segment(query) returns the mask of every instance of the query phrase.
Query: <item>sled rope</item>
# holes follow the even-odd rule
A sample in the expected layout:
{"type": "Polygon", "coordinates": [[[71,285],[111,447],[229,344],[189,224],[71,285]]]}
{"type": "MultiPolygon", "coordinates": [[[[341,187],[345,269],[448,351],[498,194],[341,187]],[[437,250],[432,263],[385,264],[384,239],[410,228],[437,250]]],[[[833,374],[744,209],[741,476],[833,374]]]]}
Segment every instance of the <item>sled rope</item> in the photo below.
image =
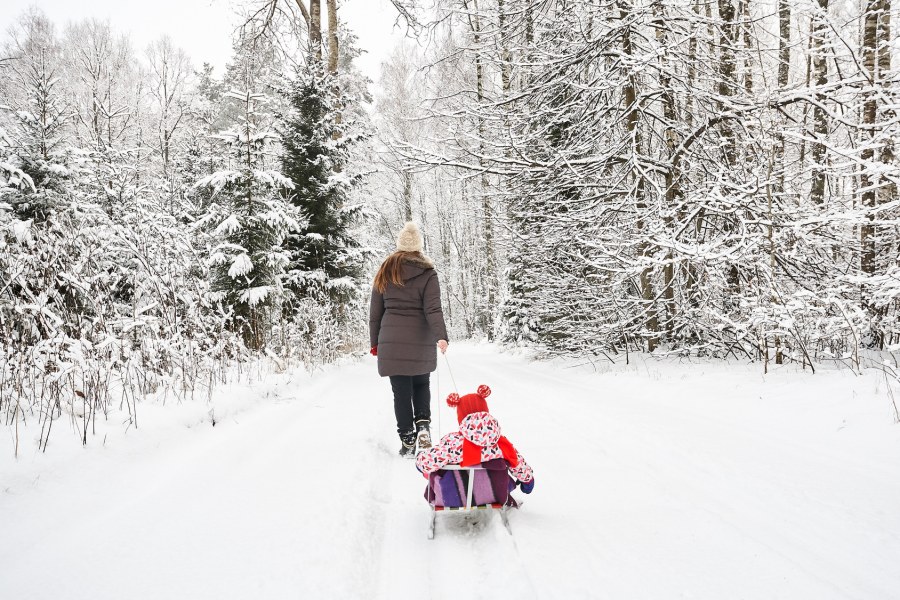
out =
{"type": "Polygon", "coordinates": [[[450,366],[449,360],[444,353],[445,364],[446,363],[449,375],[453,384],[454,390],[459,395],[459,391],[453,375],[452,370],[450,366]]]}
{"type": "MultiPolygon", "coordinates": [[[[443,408],[443,406],[440,382],[440,369],[438,364],[436,369],[437,401],[437,440],[441,439],[443,432],[441,424],[441,415],[443,408]]],[[[449,360],[444,352],[443,356],[455,391],[458,395],[458,389],[450,367],[449,360]]]]}
{"type": "Polygon", "coordinates": [[[440,440],[442,435],[441,420],[441,414],[442,410],[441,403],[440,378],[440,368],[438,363],[435,370],[436,374],[437,398],[437,434],[436,439],[440,440]]]}

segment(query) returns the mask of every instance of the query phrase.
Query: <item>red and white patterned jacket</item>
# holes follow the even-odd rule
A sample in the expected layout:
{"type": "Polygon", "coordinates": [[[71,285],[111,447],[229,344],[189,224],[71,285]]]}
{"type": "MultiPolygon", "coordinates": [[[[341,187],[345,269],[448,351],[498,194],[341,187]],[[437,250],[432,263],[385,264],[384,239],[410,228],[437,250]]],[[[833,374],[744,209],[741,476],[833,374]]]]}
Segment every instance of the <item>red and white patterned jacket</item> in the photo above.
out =
{"type": "MultiPolygon", "coordinates": [[[[489,412],[476,412],[466,416],[460,424],[458,431],[445,435],[437,445],[418,454],[416,461],[417,466],[425,475],[437,471],[446,465],[459,465],[462,461],[464,440],[467,440],[482,448],[481,456],[482,462],[498,458],[504,458],[501,450],[497,443],[502,435],[498,421],[489,412]]],[[[516,480],[526,483],[532,480],[533,476],[532,468],[527,464],[521,454],[516,451],[518,464],[508,471],[516,480]]]]}

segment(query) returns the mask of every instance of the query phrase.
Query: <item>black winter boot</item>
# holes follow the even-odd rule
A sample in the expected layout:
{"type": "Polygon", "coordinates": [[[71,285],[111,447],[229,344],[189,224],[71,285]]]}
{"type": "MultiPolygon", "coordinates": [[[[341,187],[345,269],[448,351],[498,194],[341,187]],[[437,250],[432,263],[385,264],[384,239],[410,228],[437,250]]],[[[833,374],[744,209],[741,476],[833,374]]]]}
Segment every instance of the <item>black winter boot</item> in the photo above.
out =
{"type": "Polygon", "coordinates": [[[399,435],[401,442],[401,448],[399,452],[401,457],[411,458],[415,456],[416,437],[416,433],[413,431],[399,433],[399,435]]]}
{"type": "Polygon", "coordinates": [[[416,440],[419,452],[433,447],[430,435],[430,419],[422,419],[416,421],[416,440]]]}

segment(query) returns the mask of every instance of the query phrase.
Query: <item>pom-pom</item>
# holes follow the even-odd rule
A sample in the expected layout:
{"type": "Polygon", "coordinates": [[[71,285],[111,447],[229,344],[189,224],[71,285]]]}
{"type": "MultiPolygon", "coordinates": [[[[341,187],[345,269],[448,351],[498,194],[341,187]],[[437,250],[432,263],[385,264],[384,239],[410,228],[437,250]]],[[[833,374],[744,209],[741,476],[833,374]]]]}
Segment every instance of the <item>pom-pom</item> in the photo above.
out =
{"type": "Polygon", "coordinates": [[[452,408],[458,407],[460,400],[460,396],[456,393],[451,393],[446,400],[447,404],[452,408]]]}
{"type": "Polygon", "coordinates": [[[486,385],[481,385],[477,388],[477,392],[479,396],[486,399],[491,393],[491,392],[490,388],[486,385]]]}

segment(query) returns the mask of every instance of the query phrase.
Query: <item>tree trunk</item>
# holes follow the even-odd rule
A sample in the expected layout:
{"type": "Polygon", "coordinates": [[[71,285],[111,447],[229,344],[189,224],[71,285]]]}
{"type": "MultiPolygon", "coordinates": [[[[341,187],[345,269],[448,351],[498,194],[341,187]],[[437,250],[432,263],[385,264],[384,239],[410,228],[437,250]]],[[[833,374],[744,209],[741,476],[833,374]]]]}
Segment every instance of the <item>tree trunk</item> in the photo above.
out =
{"type": "Polygon", "coordinates": [[[328,28],[328,73],[334,75],[338,72],[339,50],[338,30],[337,7],[337,0],[327,0],[328,28]]]}
{"type": "MultiPolygon", "coordinates": [[[[669,57],[668,40],[665,27],[666,17],[665,8],[661,5],[656,6],[656,38],[659,45],[659,79],[662,93],[660,98],[662,102],[665,132],[664,137],[667,158],[673,162],[665,177],[665,196],[667,211],[665,219],[665,229],[672,232],[674,228],[672,216],[680,206],[681,196],[679,185],[680,171],[678,161],[673,159],[678,143],[676,128],[677,117],[674,94],[671,83],[671,68],[669,57]]],[[[664,285],[663,294],[666,310],[664,327],[668,338],[673,337],[676,312],[674,288],[675,284],[675,275],[674,256],[671,248],[666,255],[666,262],[663,269],[664,285]]]]}
{"type": "Polygon", "coordinates": [[[327,0],[328,24],[328,73],[334,78],[334,82],[333,92],[335,96],[334,100],[339,109],[335,114],[335,122],[336,128],[332,135],[332,139],[336,140],[341,137],[342,111],[343,106],[341,102],[341,90],[336,77],[338,71],[339,57],[338,23],[337,12],[337,0],[327,0]]]}
{"type": "Polygon", "coordinates": [[[506,13],[505,0],[498,0],[499,35],[502,88],[505,94],[510,90],[511,82],[511,53],[509,49],[509,33],[507,30],[507,18],[506,13]]]}
{"type": "MultiPolygon", "coordinates": [[[[730,109],[727,99],[734,95],[736,86],[736,49],[738,38],[738,28],[736,18],[736,11],[732,0],[718,0],[718,5],[720,21],[720,77],[718,83],[718,92],[721,97],[720,104],[720,109],[724,112],[730,109]]],[[[727,166],[732,168],[737,162],[736,151],[735,134],[729,120],[724,120],[722,126],[723,136],[725,140],[724,153],[727,166]]]]}
{"type": "MultiPolygon", "coordinates": [[[[892,57],[891,22],[891,0],[879,0],[879,16],[876,34],[877,39],[878,67],[878,77],[879,85],[883,87],[891,79],[892,57]]],[[[894,137],[887,137],[881,150],[880,162],[886,170],[895,172],[895,166],[894,137]]],[[[893,180],[885,178],[883,185],[879,188],[877,200],[878,204],[885,204],[897,197],[897,187],[893,180]]],[[[896,112],[894,108],[885,109],[882,105],[881,110],[886,112],[882,118],[886,121],[895,118],[896,112]]],[[[888,234],[885,229],[884,235],[888,234]]]]}
{"type": "Polygon", "coordinates": [[[525,37],[526,45],[530,46],[533,43],[534,35],[533,0],[525,0],[525,18],[526,26],[525,37]]]}
{"type": "MultiPolygon", "coordinates": [[[[684,272],[687,303],[690,307],[696,307],[699,303],[697,284],[698,277],[696,265],[688,259],[684,267],[684,272]]],[[[699,30],[697,35],[690,36],[688,47],[687,88],[692,89],[697,78],[697,68],[698,62],[697,57],[699,30]]],[[[689,94],[685,101],[685,121],[688,130],[693,130],[695,126],[694,112],[695,108],[695,98],[689,94]]],[[[700,0],[694,0],[692,8],[697,24],[704,21],[700,6],[700,0]]],[[[702,211],[694,219],[694,229],[695,235],[699,236],[698,232],[702,230],[703,216],[702,211]]],[[[679,212],[679,221],[683,221],[686,217],[685,207],[682,205],[679,212]]],[[[705,23],[710,23],[710,18],[706,18],[705,23]]],[[[706,3],[707,12],[710,6],[706,3]]]]}
{"type": "MultiPolygon", "coordinates": [[[[826,157],[826,145],[820,142],[827,136],[828,130],[827,116],[822,106],[826,100],[825,94],[817,90],[815,95],[817,102],[813,110],[813,131],[815,140],[812,145],[811,158],[813,163],[812,182],[810,197],[815,204],[823,204],[825,197],[826,175],[825,163],[826,157]]],[[[828,10],[828,0],[817,0],[821,13],[814,18],[813,33],[811,41],[813,82],[818,89],[828,83],[828,73],[827,56],[825,51],[826,37],[828,30],[827,14],[828,10]]]]}
{"type": "MultiPolygon", "coordinates": [[[[652,352],[657,348],[659,327],[658,319],[654,305],[654,292],[652,280],[652,269],[645,265],[641,270],[639,277],[640,292],[645,313],[644,325],[649,335],[647,339],[647,351],[652,352]]],[[[629,72],[623,91],[623,108],[625,112],[626,129],[632,140],[632,147],[638,150],[641,146],[637,100],[637,85],[634,73],[629,72]]],[[[647,188],[644,184],[642,175],[638,173],[635,184],[636,198],[635,204],[636,216],[636,227],[639,233],[643,232],[646,226],[644,213],[647,209],[646,198],[647,188]]],[[[626,57],[625,68],[629,68],[630,58],[633,54],[630,25],[625,27],[622,39],[622,53],[626,57]]],[[[642,258],[650,255],[650,245],[645,239],[638,243],[638,252],[642,258]]],[[[628,18],[628,14],[624,8],[620,8],[620,18],[624,21],[628,18]]]]}
{"type": "Polygon", "coordinates": [[[778,0],[779,34],[779,50],[778,55],[779,59],[778,76],[777,80],[779,88],[783,88],[787,86],[789,79],[791,52],[791,47],[790,43],[791,37],[791,9],[790,0],[778,0]]]}
{"type": "Polygon", "coordinates": [[[403,205],[404,221],[413,221],[412,200],[412,175],[408,170],[404,170],[401,172],[401,176],[403,183],[403,205]]]}
{"type": "Polygon", "coordinates": [[[322,60],[322,45],[321,22],[321,0],[310,0],[310,10],[309,37],[311,46],[311,50],[314,54],[317,60],[322,60]]]}
{"type": "Polygon", "coordinates": [[[743,76],[744,80],[744,88],[747,93],[747,96],[752,98],[753,86],[753,82],[751,58],[752,37],[751,32],[753,25],[750,13],[750,0],[741,0],[741,13],[742,21],[744,64],[743,76]]]}
{"type": "MultiPolygon", "coordinates": [[[[482,169],[480,180],[480,190],[482,201],[484,248],[486,263],[484,282],[486,304],[482,318],[482,323],[488,339],[492,339],[492,330],[491,313],[495,303],[496,271],[494,251],[493,228],[493,213],[488,192],[488,179],[484,169],[485,137],[485,123],[483,115],[479,115],[478,122],[479,148],[479,165],[482,169]]],[[[473,36],[473,43],[475,50],[476,88],[476,94],[479,111],[483,110],[485,94],[483,49],[481,47],[482,34],[481,21],[477,0],[473,1],[474,15],[470,10],[468,19],[473,36]]],[[[469,2],[464,0],[464,8],[469,11],[469,2]]]]}
{"type": "MultiPolygon", "coordinates": [[[[791,22],[791,9],[789,0],[778,0],[779,34],[779,49],[778,53],[779,61],[777,84],[779,90],[785,90],[789,82],[791,53],[791,32],[790,28],[791,22]]],[[[778,127],[776,135],[776,145],[775,150],[776,156],[777,182],[775,192],[775,196],[780,199],[784,195],[785,169],[785,152],[786,148],[782,125],[778,127]]]]}
{"type": "MultiPolygon", "coordinates": [[[[878,198],[877,189],[880,179],[877,174],[869,175],[875,165],[875,150],[874,145],[877,114],[877,104],[876,89],[880,83],[879,36],[880,14],[885,6],[883,0],[869,0],[866,5],[863,29],[863,70],[872,83],[867,91],[863,105],[862,116],[864,136],[861,158],[863,162],[860,179],[861,203],[869,212],[866,218],[868,222],[862,225],[860,229],[861,254],[860,261],[860,269],[864,275],[874,275],[876,271],[876,260],[877,254],[876,245],[877,237],[873,210],[877,204],[878,198]]],[[[869,299],[864,297],[863,301],[866,306],[871,306],[869,299]]]]}
{"type": "MultiPolygon", "coordinates": [[[[718,6],[720,22],[720,64],[718,90],[721,97],[720,108],[724,113],[731,109],[729,98],[734,96],[738,88],[736,71],[737,61],[736,51],[739,39],[738,15],[732,0],[718,0],[718,6]]],[[[736,134],[730,120],[724,120],[722,128],[722,134],[724,138],[724,153],[725,165],[729,168],[735,168],[738,162],[736,134]]],[[[725,309],[734,308],[737,303],[736,297],[740,290],[740,277],[736,265],[732,264],[725,275],[732,298],[726,298],[725,309]]],[[[734,225],[726,215],[723,229],[729,233],[734,230],[734,225]]]]}
{"type": "Polygon", "coordinates": [[[518,70],[520,73],[519,88],[523,88],[530,84],[531,80],[531,69],[530,65],[534,42],[534,21],[533,4],[534,0],[525,0],[524,16],[525,22],[525,47],[524,52],[519,61],[522,65],[518,70]]]}

